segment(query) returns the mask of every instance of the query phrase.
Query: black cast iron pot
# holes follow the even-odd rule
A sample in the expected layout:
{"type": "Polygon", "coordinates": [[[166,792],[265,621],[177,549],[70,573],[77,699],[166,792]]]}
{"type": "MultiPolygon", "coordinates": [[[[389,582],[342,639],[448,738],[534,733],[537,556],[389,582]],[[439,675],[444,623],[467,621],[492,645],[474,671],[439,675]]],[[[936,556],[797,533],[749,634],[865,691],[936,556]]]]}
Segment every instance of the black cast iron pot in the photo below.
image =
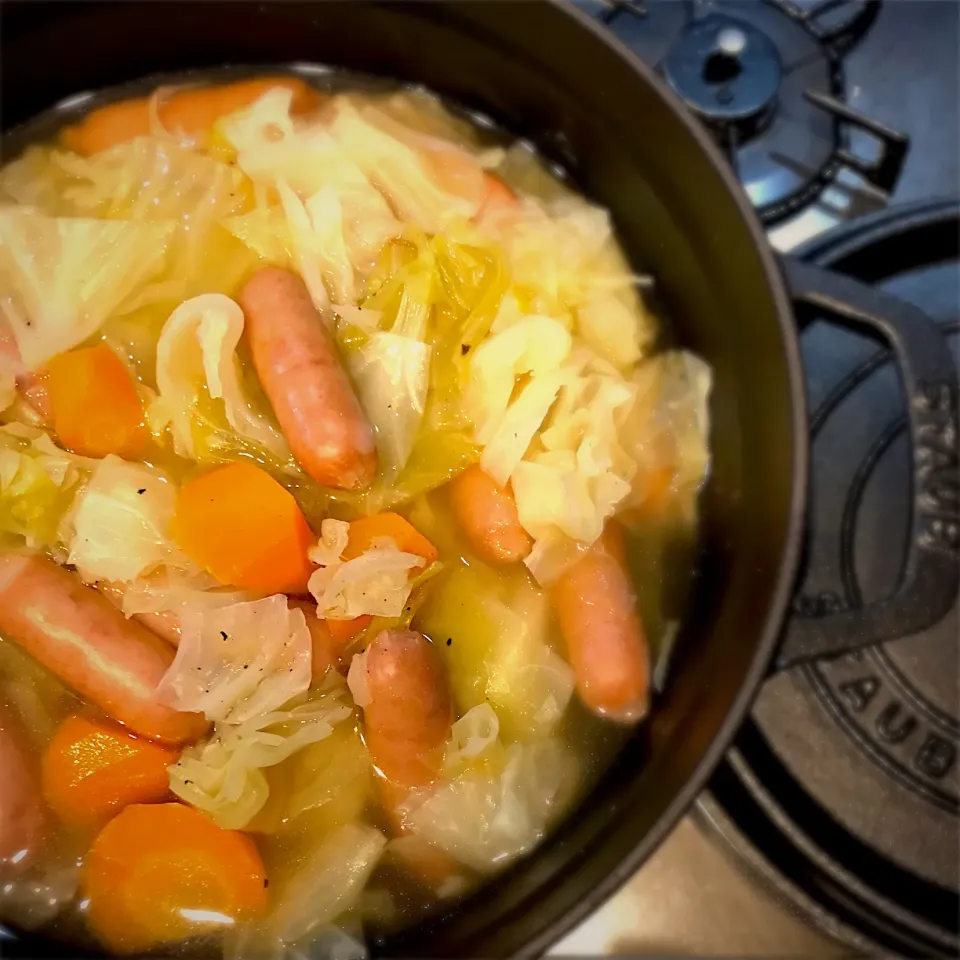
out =
{"type": "MultiPolygon", "coordinates": [[[[864,610],[815,621],[775,658],[778,635],[801,551],[807,467],[807,425],[792,299],[869,326],[894,345],[908,391],[915,442],[951,411],[952,366],[939,336],[924,316],[840,277],[797,263],[777,262],[744,195],[711,141],[654,74],[593,23],[569,6],[551,2],[454,2],[427,3],[133,3],[3,4],[2,123],[7,129],[73,94],[160,73],[219,66],[316,62],[422,84],[534,141],[543,153],[563,166],[585,194],[611,210],[621,240],[636,269],[653,273],[681,343],[707,359],[716,374],[712,405],[712,475],[703,496],[702,551],[697,582],[669,682],[648,723],[637,731],[592,794],[535,853],[441,919],[380,946],[382,952],[426,956],[489,956],[540,953],[614,891],[661,842],[692,801],[726,748],[767,669],[909,631],[941,616],[926,597],[953,597],[957,568],[928,546],[937,534],[917,497],[914,545],[897,598],[864,610]]],[[[62,953],[63,948],[26,936],[4,948],[34,956],[62,953]]],[[[924,483],[924,446],[917,445],[917,479],[924,483]]]]}

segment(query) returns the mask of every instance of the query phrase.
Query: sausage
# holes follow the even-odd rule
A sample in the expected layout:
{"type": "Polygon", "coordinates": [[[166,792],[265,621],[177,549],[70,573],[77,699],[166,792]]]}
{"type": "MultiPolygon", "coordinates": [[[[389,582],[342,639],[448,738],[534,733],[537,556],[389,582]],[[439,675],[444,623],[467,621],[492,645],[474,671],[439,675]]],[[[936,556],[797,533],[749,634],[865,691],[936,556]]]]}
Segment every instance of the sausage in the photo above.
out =
{"type": "MultiPolygon", "coordinates": [[[[364,708],[364,737],[375,767],[382,775],[376,780],[381,802],[392,831],[400,836],[409,834],[401,808],[411,789],[428,785],[437,778],[442,749],[449,736],[453,718],[451,693],[445,671],[430,642],[413,630],[383,630],[365,652],[365,667],[368,701],[364,708]]],[[[413,847],[404,845],[396,851],[407,870],[429,886],[436,887],[459,873],[459,866],[443,851],[424,843],[413,847]]]]}
{"type": "Polygon", "coordinates": [[[0,553],[0,630],[85,699],[90,700],[112,718],[147,737],[172,744],[197,739],[207,727],[204,718],[198,714],[179,712],[157,701],[154,690],[174,658],[173,650],[139,623],[129,620],[95,589],[84,586],[75,576],[43,557],[0,553]]]}
{"type": "MultiPolygon", "coordinates": [[[[133,614],[132,618],[174,647],[179,646],[181,629],[178,617],[170,611],[160,612],[133,614]]],[[[121,584],[107,581],[98,581],[96,588],[109,599],[113,605],[122,610],[124,589],[121,584]]]]}
{"type": "Polygon", "coordinates": [[[608,526],[603,537],[558,580],[552,591],[561,630],[575,676],[578,693],[583,702],[596,713],[616,720],[636,721],[646,713],[649,705],[650,668],[647,645],[635,598],[625,567],[622,545],[615,527],[608,526]]]}
{"type": "Polygon", "coordinates": [[[489,562],[502,564],[520,561],[530,553],[534,541],[520,523],[516,503],[510,490],[501,487],[477,464],[461,472],[451,483],[451,502],[459,522],[475,550],[489,562]]]}
{"type": "Polygon", "coordinates": [[[387,780],[401,788],[411,788],[428,784],[435,779],[439,752],[449,735],[452,722],[452,705],[448,681],[441,663],[428,639],[413,630],[383,630],[366,650],[364,663],[368,701],[364,707],[364,732],[367,746],[374,764],[387,780]]]}
{"type": "Polygon", "coordinates": [[[9,712],[0,705],[0,829],[0,877],[26,867],[35,855],[44,835],[46,821],[41,804],[38,777],[31,763],[18,726],[9,712]]]}
{"type": "Polygon", "coordinates": [[[373,433],[340,360],[334,339],[314,307],[302,279],[288,271],[267,266],[258,271],[244,287],[239,300],[245,315],[245,327],[255,369],[294,456],[312,478],[323,484],[344,489],[359,490],[370,486],[377,472],[377,457],[373,433]]]}
{"type": "Polygon", "coordinates": [[[337,664],[341,655],[351,638],[340,640],[333,636],[324,619],[318,617],[316,604],[303,600],[290,598],[287,605],[291,609],[299,609],[304,615],[307,627],[311,637],[311,662],[312,682],[317,683],[325,676],[329,669],[337,664]]]}

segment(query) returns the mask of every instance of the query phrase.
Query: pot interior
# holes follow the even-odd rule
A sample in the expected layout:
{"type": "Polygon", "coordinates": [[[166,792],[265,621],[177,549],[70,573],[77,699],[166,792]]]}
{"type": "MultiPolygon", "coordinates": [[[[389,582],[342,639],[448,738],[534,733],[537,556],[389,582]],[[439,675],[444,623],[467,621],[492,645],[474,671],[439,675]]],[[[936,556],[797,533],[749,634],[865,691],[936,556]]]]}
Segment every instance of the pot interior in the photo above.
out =
{"type": "MultiPolygon", "coordinates": [[[[437,921],[379,946],[384,952],[417,955],[494,955],[542,949],[622,882],[662,838],[700,786],[735,728],[772,647],[794,565],[803,481],[802,401],[791,321],[760,232],[718,160],[660,86],[579,14],[548,2],[480,3],[95,4],[5,5],[0,114],[7,128],[69,96],[154,74],[225,65],[321,63],[420,84],[534,142],[544,155],[564,168],[583,194],[610,209],[623,247],[638,273],[652,273],[679,343],[704,357],[713,368],[711,477],[702,497],[701,556],[667,689],[649,721],[631,737],[594,791],[534,854],[437,921]]],[[[34,955],[57,949],[23,942],[34,955]]]]}

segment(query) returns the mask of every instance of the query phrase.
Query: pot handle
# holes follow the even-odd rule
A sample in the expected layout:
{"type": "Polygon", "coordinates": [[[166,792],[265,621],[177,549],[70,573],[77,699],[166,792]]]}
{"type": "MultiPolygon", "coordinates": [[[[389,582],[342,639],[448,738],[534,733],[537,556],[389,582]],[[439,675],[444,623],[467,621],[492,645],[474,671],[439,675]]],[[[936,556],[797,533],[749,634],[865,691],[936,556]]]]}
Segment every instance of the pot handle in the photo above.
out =
{"type": "Polygon", "coordinates": [[[785,256],[781,263],[794,303],[818,313],[874,332],[890,345],[906,395],[912,458],[913,499],[909,548],[897,590],[891,596],[851,610],[793,614],[773,663],[777,670],[811,659],[841,655],[872,644],[916,633],[937,623],[953,606],[960,581],[960,455],[958,444],[958,379],[951,352],[932,320],[915,306],[843,275],[785,256]]]}

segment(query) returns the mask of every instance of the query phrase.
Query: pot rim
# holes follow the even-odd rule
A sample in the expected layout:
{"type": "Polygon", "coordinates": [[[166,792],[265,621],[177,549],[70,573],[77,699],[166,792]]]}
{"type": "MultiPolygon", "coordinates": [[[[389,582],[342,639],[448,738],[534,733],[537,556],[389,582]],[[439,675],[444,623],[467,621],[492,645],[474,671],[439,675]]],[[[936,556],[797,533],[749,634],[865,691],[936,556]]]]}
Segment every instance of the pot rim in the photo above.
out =
{"type": "Polygon", "coordinates": [[[726,752],[755,697],[776,648],[800,560],[807,501],[809,444],[805,381],[790,296],[774,252],[748,198],[714,142],[673,91],[611,31],[566,0],[546,0],[553,8],[568,16],[605,45],[612,55],[622,60],[663,99],[707,157],[731,197],[757,251],[775,308],[786,361],[792,411],[792,485],[784,550],[767,617],[751,666],[745,675],[732,706],[697,765],[696,771],[672,800],[667,809],[641,841],[623,855],[618,866],[572,909],[546,926],[517,951],[517,957],[539,956],[611,898],[641,867],[686,814],[726,752]]]}

